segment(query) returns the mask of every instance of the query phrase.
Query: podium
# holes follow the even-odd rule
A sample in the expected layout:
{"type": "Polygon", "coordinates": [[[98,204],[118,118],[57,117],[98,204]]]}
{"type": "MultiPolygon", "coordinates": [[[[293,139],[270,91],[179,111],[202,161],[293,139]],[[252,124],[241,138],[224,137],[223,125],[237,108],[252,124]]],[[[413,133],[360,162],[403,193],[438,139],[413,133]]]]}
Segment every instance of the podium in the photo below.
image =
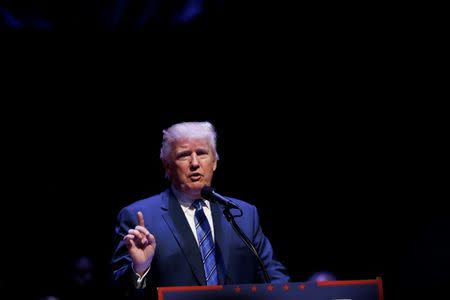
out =
{"type": "Polygon", "coordinates": [[[239,285],[195,286],[163,287],[158,287],[158,300],[295,300],[383,300],[382,280],[379,278],[367,280],[352,280],[311,282],[291,282],[283,284],[245,284],[239,285]]]}

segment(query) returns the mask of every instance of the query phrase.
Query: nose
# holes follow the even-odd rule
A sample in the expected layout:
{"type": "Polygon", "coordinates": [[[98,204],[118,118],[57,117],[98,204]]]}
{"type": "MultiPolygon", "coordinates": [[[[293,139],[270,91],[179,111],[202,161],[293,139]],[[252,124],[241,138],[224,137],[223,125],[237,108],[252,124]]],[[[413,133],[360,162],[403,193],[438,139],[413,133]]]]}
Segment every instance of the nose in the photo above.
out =
{"type": "Polygon", "coordinates": [[[199,163],[198,158],[196,153],[193,153],[191,157],[191,163],[190,161],[191,169],[194,169],[198,167],[199,165],[199,163]]]}

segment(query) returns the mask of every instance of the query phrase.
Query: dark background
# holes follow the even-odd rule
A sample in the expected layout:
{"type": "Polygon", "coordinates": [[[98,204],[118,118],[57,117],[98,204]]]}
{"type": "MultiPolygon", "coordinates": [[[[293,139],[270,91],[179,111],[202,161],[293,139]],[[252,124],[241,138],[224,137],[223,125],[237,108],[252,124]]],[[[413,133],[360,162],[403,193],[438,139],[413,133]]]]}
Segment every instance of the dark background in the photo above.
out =
{"type": "Polygon", "coordinates": [[[113,26],[109,20],[114,16],[106,2],[57,5],[44,1],[1,1],[0,8],[2,42],[1,127],[2,205],[0,222],[3,232],[1,245],[0,294],[12,293],[32,299],[53,293],[67,300],[73,261],[81,255],[91,256],[96,265],[96,285],[104,298],[115,298],[108,281],[115,219],[120,208],[134,201],[158,193],[167,186],[159,159],[159,151],[163,129],[178,121],[209,120],[217,127],[220,160],[213,184],[219,193],[248,201],[258,207],[263,229],[294,281],[307,281],[315,272],[330,271],[340,280],[382,277],[387,299],[431,297],[444,293],[450,282],[449,238],[450,214],[445,207],[448,123],[444,108],[433,103],[440,98],[439,59],[420,48],[417,39],[408,44],[405,37],[418,31],[401,17],[406,12],[392,6],[303,4],[300,8],[284,4],[227,2],[225,8],[204,14],[200,21],[176,26],[166,23],[172,9],[165,10],[166,21],[137,23],[143,0],[120,12],[121,21],[113,26]],[[24,27],[12,26],[5,11],[23,21],[24,27]]]}

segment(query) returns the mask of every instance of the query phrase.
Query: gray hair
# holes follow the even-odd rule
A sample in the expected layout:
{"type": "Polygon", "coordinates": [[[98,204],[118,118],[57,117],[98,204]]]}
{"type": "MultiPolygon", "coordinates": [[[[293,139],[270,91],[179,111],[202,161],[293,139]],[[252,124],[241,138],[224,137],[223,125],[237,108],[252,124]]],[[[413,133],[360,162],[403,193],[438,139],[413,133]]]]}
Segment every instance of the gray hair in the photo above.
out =
{"type": "Polygon", "coordinates": [[[168,161],[172,148],[173,142],[183,139],[206,139],[213,152],[215,159],[219,161],[219,156],[216,150],[216,132],[214,126],[210,122],[204,121],[206,122],[184,122],[175,124],[164,130],[163,131],[163,139],[161,148],[160,153],[160,157],[162,161],[168,161]]]}

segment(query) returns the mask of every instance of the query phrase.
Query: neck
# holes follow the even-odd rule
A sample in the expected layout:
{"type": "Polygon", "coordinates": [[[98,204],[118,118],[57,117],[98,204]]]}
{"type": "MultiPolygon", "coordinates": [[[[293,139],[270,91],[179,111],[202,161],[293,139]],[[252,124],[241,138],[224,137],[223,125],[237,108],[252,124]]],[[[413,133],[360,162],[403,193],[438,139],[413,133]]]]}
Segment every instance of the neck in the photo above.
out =
{"type": "Polygon", "coordinates": [[[177,196],[180,196],[186,199],[193,200],[191,201],[201,198],[201,196],[200,192],[194,191],[182,191],[178,189],[173,185],[171,187],[174,192],[177,196]]]}

